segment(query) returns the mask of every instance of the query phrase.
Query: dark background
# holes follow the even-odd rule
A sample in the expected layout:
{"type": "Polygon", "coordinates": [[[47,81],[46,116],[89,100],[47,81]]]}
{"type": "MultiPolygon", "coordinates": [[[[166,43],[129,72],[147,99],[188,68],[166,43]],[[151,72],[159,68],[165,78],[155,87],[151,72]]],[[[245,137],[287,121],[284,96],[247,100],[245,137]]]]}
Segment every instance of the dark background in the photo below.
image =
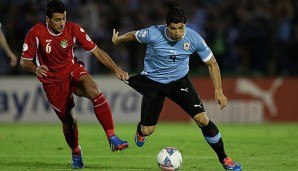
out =
{"type": "MultiPolygon", "coordinates": [[[[122,47],[115,47],[111,41],[113,27],[119,30],[121,34],[128,31],[136,30],[157,24],[165,24],[165,18],[168,8],[175,6],[180,6],[185,10],[188,19],[187,25],[200,33],[212,50],[219,64],[223,76],[239,76],[239,75],[264,77],[273,76],[298,76],[298,0],[292,0],[173,0],[71,0],[63,0],[67,8],[67,20],[75,22],[82,26],[97,45],[108,53],[115,61],[120,66],[131,73],[137,73],[141,72],[143,65],[143,58],[146,46],[138,43],[130,43],[122,47]]],[[[22,46],[25,37],[30,28],[37,23],[45,21],[45,8],[48,1],[30,0],[0,0],[0,21],[2,24],[2,29],[13,52],[19,57],[21,56],[22,46]]],[[[104,67],[87,53],[82,53],[79,48],[77,55],[84,58],[88,69],[93,74],[105,74],[110,71],[104,67]]],[[[0,47],[0,75],[14,75],[29,74],[21,70],[19,65],[15,68],[10,68],[8,62],[2,49],[0,47]]],[[[196,75],[208,75],[208,70],[196,55],[192,55],[190,64],[191,68],[191,74],[196,75]]]]}

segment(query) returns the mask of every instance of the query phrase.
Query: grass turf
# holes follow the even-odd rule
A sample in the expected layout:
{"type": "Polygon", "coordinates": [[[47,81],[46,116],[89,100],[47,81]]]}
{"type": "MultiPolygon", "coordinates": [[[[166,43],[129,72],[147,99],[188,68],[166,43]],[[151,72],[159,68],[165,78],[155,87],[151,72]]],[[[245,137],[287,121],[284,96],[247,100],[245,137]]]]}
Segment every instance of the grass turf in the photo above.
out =
{"type": "MultiPolygon", "coordinates": [[[[79,123],[79,141],[83,151],[83,158],[85,165],[84,170],[129,171],[158,171],[159,169],[156,163],[156,157],[158,153],[163,147],[170,146],[178,148],[181,152],[183,157],[183,162],[180,171],[189,171],[193,170],[202,171],[211,171],[224,170],[219,163],[215,154],[206,142],[196,125],[187,123],[159,123],[153,135],[147,138],[145,145],[141,148],[137,147],[134,142],[134,137],[136,124],[115,124],[116,132],[121,139],[129,141],[130,145],[129,149],[119,152],[112,152],[110,151],[108,142],[100,125],[92,123],[91,124],[79,123]]],[[[218,124],[222,136],[224,141],[227,154],[243,166],[243,170],[248,171],[288,171],[297,170],[298,166],[298,139],[297,135],[298,123],[286,124],[218,124]]],[[[71,170],[71,155],[62,133],[61,125],[57,124],[7,124],[1,123],[0,128],[0,170],[10,171],[19,170],[71,170]]]]}

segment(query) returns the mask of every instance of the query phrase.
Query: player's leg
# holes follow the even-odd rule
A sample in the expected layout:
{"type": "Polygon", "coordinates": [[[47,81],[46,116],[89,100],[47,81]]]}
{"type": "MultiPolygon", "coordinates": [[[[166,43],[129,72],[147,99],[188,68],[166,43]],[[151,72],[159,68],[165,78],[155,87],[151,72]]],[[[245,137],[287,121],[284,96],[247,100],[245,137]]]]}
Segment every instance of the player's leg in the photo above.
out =
{"type": "Polygon", "coordinates": [[[92,101],[93,105],[93,107],[96,117],[101,124],[106,133],[106,134],[108,138],[115,134],[114,131],[114,125],[111,110],[108,103],[105,98],[105,97],[99,89],[96,84],[93,80],[90,75],[85,75],[80,78],[80,79],[78,83],[76,91],[76,95],[85,97],[92,101]]]}
{"type": "Polygon", "coordinates": [[[151,135],[154,131],[156,127],[157,122],[162,109],[165,98],[166,97],[154,89],[152,89],[151,92],[144,92],[143,99],[142,97],[141,114],[141,121],[138,123],[135,138],[136,145],[140,147],[144,145],[147,136],[151,135]]]}
{"type": "Polygon", "coordinates": [[[224,144],[222,140],[221,135],[217,127],[207,116],[206,112],[201,112],[194,116],[193,119],[201,129],[202,132],[205,139],[212,148],[216,153],[220,162],[223,163],[224,158],[228,157],[227,156],[224,149],[224,144]]]}
{"type": "Polygon", "coordinates": [[[205,138],[210,145],[216,153],[218,156],[220,161],[222,162],[225,157],[227,157],[227,155],[226,155],[223,147],[223,143],[219,131],[215,125],[212,121],[209,121],[209,119],[206,114],[205,110],[200,98],[197,93],[192,84],[188,76],[186,76],[175,82],[171,83],[171,86],[177,91],[171,91],[168,96],[168,97],[176,103],[189,114],[201,129],[205,138]]]}
{"type": "MultiPolygon", "coordinates": [[[[217,127],[208,117],[206,113],[202,102],[196,91],[187,75],[185,77],[171,84],[171,86],[177,91],[171,91],[168,96],[172,100],[185,110],[193,119],[197,124],[200,128],[205,138],[208,143],[216,153],[220,162],[223,164],[227,158],[224,148],[224,144],[221,137],[220,133],[217,127]]],[[[235,164],[234,171],[242,167],[234,162],[235,163],[228,162],[231,164],[235,164]]]]}
{"type": "Polygon", "coordinates": [[[146,136],[147,136],[151,135],[154,131],[165,99],[165,97],[162,92],[161,94],[160,88],[157,84],[157,83],[149,79],[145,76],[140,74],[135,76],[130,77],[130,78],[126,83],[141,94],[143,95],[141,107],[141,121],[138,123],[135,138],[136,145],[140,147],[143,146],[146,140],[146,136]]]}
{"type": "Polygon", "coordinates": [[[114,129],[114,124],[110,107],[107,101],[95,82],[92,78],[83,68],[79,67],[79,68],[73,71],[73,86],[72,86],[76,95],[85,97],[91,100],[93,104],[93,108],[97,119],[101,124],[105,132],[110,144],[110,147],[113,152],[118,150],[122,150],[128,148],[128,143],[129,142],[120,140],[115,134],[114,129]],[[85,73],[81,76],[80,73],[85,73]]]}
{"type": "Polygon", "coordinates": [[[65,139],[72,152],[72,167],[75,168],[81,168],[83,167],[83,163],[81,151],[81,148],[78,141],[78,133],[77,122],[75,114],[73,108],[74,108],[74,104],[72,94],[70,90],[69,91],[69,86],[70,80],[67,79],[63,82],[51,84],[43,84],[43,87],[46,95],[49,102],[52,106],[55,112],[62,123],[62,128],[65,139]]]}
{"type": "Polygon", "coordinates": [[[216,153],[220,162],[223,166],[225,170],[242,170],[242,166],[237,163],[227,156],[224,149],[224,144],[220,133],[217,127],[207,116],[206,112],[201,112],[203,113],[199,113],[193,117],[193,118],[199,127],[200,127],[205,138],[208,143],[216,153]]]}
{"type": "Polygon", "coordinates": [[[83,163],[82,155],[82,151],[80,146],[78,142],[78,129],[77,120],[74,109],[73,107],[68,113],[67,111],[66,119],[67,120],[63,121],[63,132],[66,140],[68,144],[71,148],[72,152],[72,168],[83,168],[84,164],[83,163]]]}

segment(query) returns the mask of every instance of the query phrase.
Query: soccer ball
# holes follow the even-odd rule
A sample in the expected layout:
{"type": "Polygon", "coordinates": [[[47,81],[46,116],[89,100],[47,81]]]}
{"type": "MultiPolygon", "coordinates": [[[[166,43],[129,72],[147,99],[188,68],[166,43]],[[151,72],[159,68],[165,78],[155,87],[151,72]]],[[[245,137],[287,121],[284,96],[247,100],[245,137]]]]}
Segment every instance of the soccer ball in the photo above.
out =
{"type": "Polygon", "coordinates": [[[159,153],[157,157],[157,161],[158,165],[161,169],[162,170],[167,171],[171,171],[178,170],[180,167],[182,163],[182,156],[180,152],[180,151],[173,147],[164,147],[159,153]]]}

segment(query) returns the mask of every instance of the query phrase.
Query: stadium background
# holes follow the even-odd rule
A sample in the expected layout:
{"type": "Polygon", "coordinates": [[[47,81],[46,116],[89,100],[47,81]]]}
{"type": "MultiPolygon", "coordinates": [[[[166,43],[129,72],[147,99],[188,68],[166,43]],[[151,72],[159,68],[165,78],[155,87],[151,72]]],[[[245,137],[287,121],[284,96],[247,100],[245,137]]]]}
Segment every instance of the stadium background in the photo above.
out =
{"type": "MultiPolygon", "coordinates": [[[[204,102],[206,108],[212,119],[218,122],[260,123],[265,122],[297,122],[298,118],[295,108],[298,104],[296,98],[298,94],[296,88],[298,81],[298,1],[294,0],[189,0],[182,1],[168,0],[161,1],[157,0],[125,0],[121,1],[113,0],[109,1],[91,0],[64,0],[67,6],[68,20],[79,23],[89,34],[92,39],[103,49],[107,51],[115,61],[118,64],[132,75],[141,71],[144,52],[146,47],[142,44],[132,43],[122,47],[116,47],[111,44],[112,28],[118,29],[121,33],[146,27],[155,24],[163,24],[168,7],[179,5],[185,9],[188,17],[188,26],[196,30],[203,36],[207,43],[211,47],[220,66],[223,78],[223,88],[229,100],[229,106],[221,112],[214,100],[213,89],[211,81],[208,77],[208,70],[195,54],[191,59],[191,76],[204,102]]],[[[1,48],[0,49],[0,122],[49,122],[58,120],[45,100],[40,84],[30,73],[25,73],[20,67],[10,68],[1,48]]],[[[78,48],[75,54],[85,61],[87,68],[94,77],[107,97],[113,111],[115,122],[136,122],[139,118],[141,97],[135,92],[123,83],[119,82],[105,67],[78,48]]],[[[44,20],[44,12],[47,1],[29,0],[0,0],[0,21],[9,44],[16,55],[20,56],[24,38],[31,27],[35,24],[44,20]]],[[[188,117],[177,107],[167,100],[161,118],[164,122],[176,120],[190,121],[188,117]]],[[[96,121],[89,104],[86,100],[77,99],[77,113],[81,120],[88,122],[96,121]]]]}

